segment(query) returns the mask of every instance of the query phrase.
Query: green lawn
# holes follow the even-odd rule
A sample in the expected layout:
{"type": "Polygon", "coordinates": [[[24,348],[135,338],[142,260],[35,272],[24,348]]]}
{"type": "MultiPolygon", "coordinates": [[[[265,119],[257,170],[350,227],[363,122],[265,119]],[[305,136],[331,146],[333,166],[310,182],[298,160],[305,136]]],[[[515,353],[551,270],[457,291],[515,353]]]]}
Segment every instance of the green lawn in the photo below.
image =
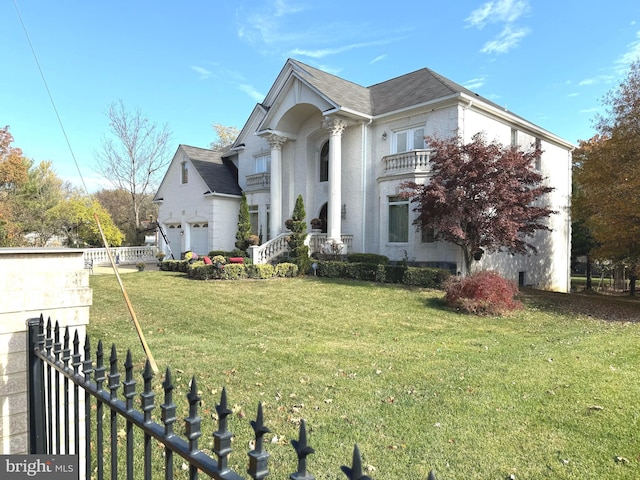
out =
{"type": "MultiPolygon", "coordinates": [[[[536,298],[525,310],[505,318],[480,318],[447,311],[441,303],[442,292],[362,282],[306,278],[253,281],[193,281],[175,273],[146,271],[122,276],[151,350],[162,373],[171,366],[175,384],[174,399],[184,417],[189,380],[195,375],[202,399],[203,435],[199,445],[207,451],[213,445],[211,434],[217,426],[212,419],[223,386],[235,413],[228,424],[236,436],[229,466],[244,476],[257,404],[263,402],[266,423],[272,432],[267,438],[272,479],[285,479],[296,470],[296,457],[288,442],[297,437],[299,419],[307,420],[309,444],[317,451],[309,457],[309,471],[318,479],[345,479],[339,465],[350,465],[353,444],[358,442],[368,474],[375,479],[425,479],[432,468],[440,480],[467,479],[529,479],[638,478],[640,474],[640,349],[640,325],[629,322],[611,322],[585,315],[566,315],[536,298]]],[[[138,371],[145,358],[114,276],[91,276],[94,298],[89,329],[94,350],[98,339],[117,345],[122,364],[127,347],[131,349],[138,371]]],[[[162,390],[156,385],[156,405],[162,404],[162,390]]]]}

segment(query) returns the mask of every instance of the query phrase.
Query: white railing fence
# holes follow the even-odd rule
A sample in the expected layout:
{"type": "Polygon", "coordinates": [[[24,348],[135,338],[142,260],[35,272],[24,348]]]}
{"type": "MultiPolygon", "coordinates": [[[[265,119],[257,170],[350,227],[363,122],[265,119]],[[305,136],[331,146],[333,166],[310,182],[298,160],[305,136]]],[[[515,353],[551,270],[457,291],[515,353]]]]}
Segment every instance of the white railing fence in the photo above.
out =
{"type": "MultiPolygon", "coordinates": [[[[134,247],[111,247],[110,252],[117,264],[134,264],[140,262],[150,263],[157,260],[155,255],[158,251],[157,247],[153,246],[138,246],[134,247]]],[[[93,266],[110,264],[106,248],[90,248],[88,249],[83,249],[85,264],[91,261],[93,266]]]]}
{"type": "MultiPolygon", "coordinates": [[[[253,264],[263,264],[268,263],[279,256],[284,254],[289,251],[288,240],[290,233],[283,233],[259,246],[251,246],[249,249],[249,254],[253,264]]],[[[310,233],[304,243],[309,246],[309,254],[318,253],[324,253],[323,249],[327,242],[327,233],[310,233]]],[[[343,252],[348,253],[352,252],[353,235],[342,235],[341,239],[343,246],[343,252]]]]}

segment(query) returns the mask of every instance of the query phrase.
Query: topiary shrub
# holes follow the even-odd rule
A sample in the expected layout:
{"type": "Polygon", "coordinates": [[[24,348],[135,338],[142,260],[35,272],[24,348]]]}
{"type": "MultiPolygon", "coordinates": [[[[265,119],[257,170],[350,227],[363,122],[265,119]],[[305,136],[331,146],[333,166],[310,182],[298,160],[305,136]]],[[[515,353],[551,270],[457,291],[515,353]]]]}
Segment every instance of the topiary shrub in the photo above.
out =
{"type": "Polygon", "coordinates": [[[452,277],[444,283],[446,294],[445,299],[448,305],[462,312],[480,315],[502,315],[514,310],[521,309],[523,305],[514,298],[518,293],[518,288],[515,282],[509,281],[503,278],[497,273],[493,271],[481,271],[466,277],[452,277]]]}
{"type": "Polygon", "coordinates": [[[354,263],[367,263],[372,264],[385,265],[389,264],[389,258],[386,256],[377,254],[369,253],[354,253],[347,255],[347,262],[354,263]]]}

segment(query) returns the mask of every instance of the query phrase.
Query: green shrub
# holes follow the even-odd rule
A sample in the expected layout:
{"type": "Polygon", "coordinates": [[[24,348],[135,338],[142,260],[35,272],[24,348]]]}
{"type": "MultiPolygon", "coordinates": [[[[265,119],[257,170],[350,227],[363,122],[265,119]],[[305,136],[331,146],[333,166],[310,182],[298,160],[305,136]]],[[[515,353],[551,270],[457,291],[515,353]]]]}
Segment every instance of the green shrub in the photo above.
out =
{"type": "Polygon", "coordinates": [[[404,278],[408,267],[404,265],[384,265],[384,272],[385,276],[383,281],[387,283],[404,283],[404,278]]]}
{"type": "Polygon", "coordinates": [[[376,254],[370,253],[354,253],[347,255],[347,262],[354,263],[367,263],[372,264],[385,265],[389,264],[389,258],[383,255],[376,254]]]}
{"type": "Polygon", "coordinates": [[[514,298],[518,293],[518,288],[516,284],[503,278],[497,273],[493,271],[481,271],[466,277],[451,277],[445,284],[446,295],[445,299],[448,305],[461,311],[478,315],[499,315],[522,308],[522,304],[514,298]]]}
{"type": "Polygon", "coordinates": [[[312,260],[308,254],[309,247],[306,245],[302,245],[297,247],[297,254],[299,255],[291,260],[297,265],[298,269],[298,274],[303,275],[307,274],[311,269],[312,260]]]}
{"type": "Polygon", "coordinates": [[[275,275],[275,271],[274,267],[270,264],[250,264],[246,265],[246,269],[248,278],[263,279],[267,279],[272,277],[275,275]]]}
{"type": "Polygon", "coordinates": [[[222,271],[222,278],[226,280],[237,280],[247,278],[247,273],[246,268],[244,264],[227,264],[222,271]]]}
{"type": "Polygon", "coordinates": [[[297,264],[284,262],[285,263],[280,263],[275,266],[275,275],[278,277],[283,277],[290,278],[294,277],[298,275],[298,268],[297,264]]]}
{"type": "Polygon", "coordinates": [[[187,273],[189,264],[187,260],[166,260],[160,264],[160,269],[163,271],[169,271],[187,273]]]}
{"type": "Polygon", "coordinates": [[[345,263],[345,271],[347,278],[349,278],[366,281],[376,281],[378,269],[378,265],[369,263],[345,263]]]}
{"type": "Polygon", "coordinates": [[[322,277],[335,278],[349,278],[346,274],[346,267],[347,263],[338,261],[318,261],[317,275],[322,277]]]}
{"type": "Polygon", "coordinates": [[[407,285],[416,286],[426,288],[443,288],[445,281],[452,275],[448,270],[424,267],[406,267],[402,282],[407,285]]]}

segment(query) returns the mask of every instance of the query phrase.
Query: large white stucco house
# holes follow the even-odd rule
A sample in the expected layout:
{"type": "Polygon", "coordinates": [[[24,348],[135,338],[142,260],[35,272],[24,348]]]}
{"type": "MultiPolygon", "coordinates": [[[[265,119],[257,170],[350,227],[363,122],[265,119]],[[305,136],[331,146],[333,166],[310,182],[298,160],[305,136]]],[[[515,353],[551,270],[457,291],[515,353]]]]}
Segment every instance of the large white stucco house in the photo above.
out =
{"type": "Polygon", "coordinates": [[[160,203],[159,222],[168,234],[174,252],[191,249],[199,253],[234,247],[240,191],[246,193],[254,232],[262,234],[263,246],[253,252],[255,261],[261,262],[284,248],[285,220],[291,216],[297,195],[303,195],[308,221],[314,218],[322,219],[322,230],[309,237],[312,251],[331,244],[344,251],[386,254],[391,260],[407,260],[417,264],[446,267],[456,272],[465,270],[461,248],[417,231],[412,224],[415,215],[408,201],[397,197],[402,181],[429,182],[429,150],[425,148],[424,135],[444,137],[458,135],[468,143],[475,133],[484,132],[487,139],[527,149],[536,144],[544,151],[536,166],[555,190],[544,199],[557,212],[548,219],[551,232],[540,231],[532,238],[539,254],[532,256],[499,253],[486,256],[472,268],[494,269],[521,284],[567,292],[570,284],[570,226],[571,154],[573,145],[456,83],[425,68],[366,88],[289,58],[262,103],[257,104],[230,150],[223,154],[207,153],[208,159],[199,158],[191,147],[180,146],[155,199],[160,203]],[[224,188],[212,184],[214,172],[202,163],[215,162],[217,173],[225,175],[224,188]],[[227,175],[237,175],[237,185],[231,185],[227,175]],[[183,175],[183,168],[189,170],[187,183],[183,175]]]}

